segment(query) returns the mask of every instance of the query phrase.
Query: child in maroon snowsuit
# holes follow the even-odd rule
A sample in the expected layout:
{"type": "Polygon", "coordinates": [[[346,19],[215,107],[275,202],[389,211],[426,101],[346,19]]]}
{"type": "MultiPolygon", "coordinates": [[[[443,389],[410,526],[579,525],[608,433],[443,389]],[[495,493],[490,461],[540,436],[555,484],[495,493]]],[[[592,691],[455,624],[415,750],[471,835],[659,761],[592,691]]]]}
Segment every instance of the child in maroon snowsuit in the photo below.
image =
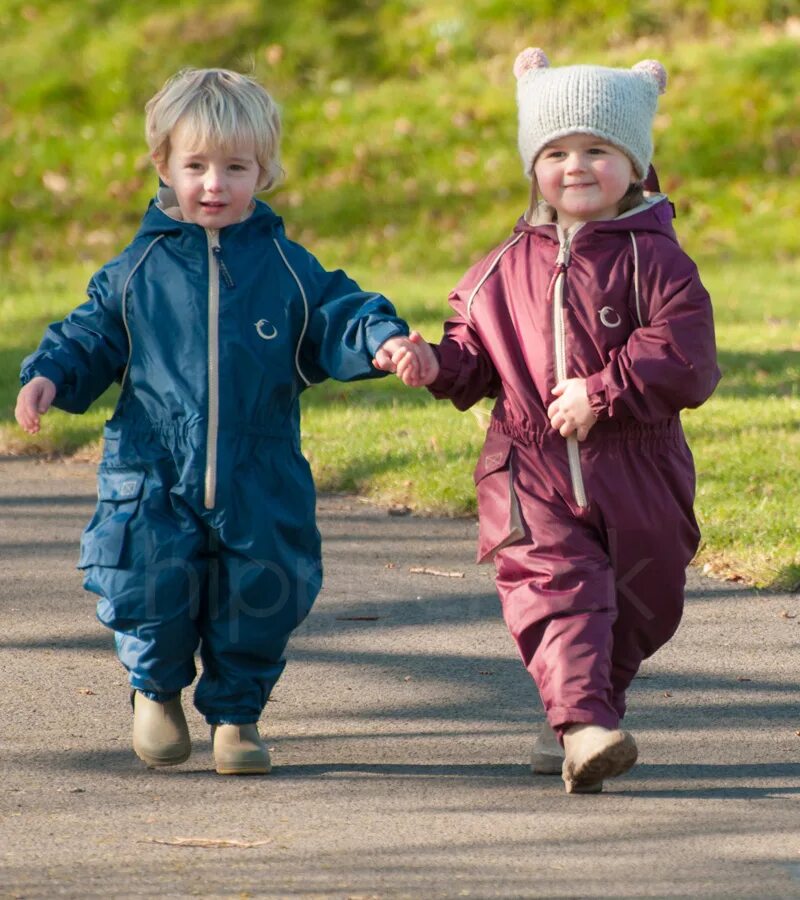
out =
{"type": "Polygon", "coordinates": [[[682,614],[686,567],[697,550],[699,533],[693,509],[696,476],[679,418],[680,409],[696,407],[710,396],[718,380],[711,304],[693,263],[679,247],[672,227],[673,209],[665,196],[642,190],[652,153],[651,130],[657,99],[667,80],[662,66],[650,60],[625,71],[589,65],[550,69],[543,51],[528,49],[517,58],[520,150],[535,200],[510,237],[468,272],[449,299],[456,313],[418,376],[400,361],[396,373],[409,385],[427,384],[432,393],[464,410],[483,397],[497,397],[486,439],[475,473],[479,514],[479,562],[494,560],[505,620],[540,693],[549,723],[534,752],[534,771],[561,772],[568,792],[599,792],[603,779],[627,772],[638,756],[633,736],[617,728],[625,712],[625,694],[641,663],[674,635],[682,614]]]}

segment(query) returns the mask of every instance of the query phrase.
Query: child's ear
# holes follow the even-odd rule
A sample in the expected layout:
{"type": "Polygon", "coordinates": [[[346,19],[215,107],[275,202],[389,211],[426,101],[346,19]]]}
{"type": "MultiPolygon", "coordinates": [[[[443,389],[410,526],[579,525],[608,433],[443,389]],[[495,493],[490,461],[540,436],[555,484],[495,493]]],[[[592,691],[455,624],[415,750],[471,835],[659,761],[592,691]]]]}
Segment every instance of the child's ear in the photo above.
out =
{"type": "Polygon", "coordinates": [[[166,185],[171,187],[168,168],[166,159],[161,156],[156,156],[154,153],[151,157],[159,177],[166,185]]]}

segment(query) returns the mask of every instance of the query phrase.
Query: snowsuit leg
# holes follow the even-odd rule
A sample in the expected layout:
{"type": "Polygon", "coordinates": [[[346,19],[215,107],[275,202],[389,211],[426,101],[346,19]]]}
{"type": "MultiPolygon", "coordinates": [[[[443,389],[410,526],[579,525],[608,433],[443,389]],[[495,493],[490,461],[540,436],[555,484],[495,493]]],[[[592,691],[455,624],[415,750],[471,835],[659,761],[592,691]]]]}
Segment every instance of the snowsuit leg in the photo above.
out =
{"type": "Polygon", "coordinates": [[[679,625],[683,611],[686,568],[696,553],[700,535],[693,509],[695,482],[693,461],[682,434],[672,432],[656,437],[621,440],[614,446],[586,454],[593,504],[603,524],[607,553],[615,574],[618,614],[613,631],[612,674],[613,702],[621,719],[625,712],[625,693],[644,659],[652,655],[673,636],[679,625]],[[619,497],[631,498],[630,502],[620,502],[619,497]]]}
{"type": "Polygon", "coordinates": [[[98,595],[97,618],[114,632],[119,659],[128,671],[131,685],[156,700],[167,700],[192,682],[196,674],[194,654],[200,639],[196,618],[206,601],[206,574],[208,566],[202,525],[187,506],[173,503],[169,493],[171,479],[167,464],[129,466],[103,463],[98,472],[98,507],[82,538],[79,567],[84,569],[84,587],[98,595]]]}
{"type": "Polygon", "coordinates": [[[284,650],[292,632],[309,611],[320,585],[321,568],[312,561],[299,560],[289,564],[278,555],[275,547],[262,542],[260,552],[219,542],[210,562],[208,601],[202,611],[199,625],[202,636],[201,653],[203,671],[195,691],[194,703],[210,724],[243,724],[257,721],[269,696],[285,667],[284,650]]]}
{"type": "Polygon", "coordinates": [[[243,437],[220,446],[220,470],[236,474],[218,484],[218,508],[206,514],[211,538],[208,598],[199,618],[203,672],[195,691],[194,703],[210,724],[243,724],[256,722],[285,666],[284,650],[292,632],[308,614],[321,586],[320,536],[315,523],[315,494],[308,464],[292,442],[243,437]]]}
{"type": "Polygon", "coordinates": [[[612,665],[613,629],[617,614],[613,572],[599,539],[590,525],[573,519],[560,501],[549,502],[540,498],[525,497],[521,504],[526,521],[524,538],[499,552],[495,560],[497,575],[496,581],[505,619],[526,667],[536,682],[550,725],[557,730],[569,723],[596,723],[608,728],[617,728],[619,715],[615,706],[611,681],[612,665]]]}

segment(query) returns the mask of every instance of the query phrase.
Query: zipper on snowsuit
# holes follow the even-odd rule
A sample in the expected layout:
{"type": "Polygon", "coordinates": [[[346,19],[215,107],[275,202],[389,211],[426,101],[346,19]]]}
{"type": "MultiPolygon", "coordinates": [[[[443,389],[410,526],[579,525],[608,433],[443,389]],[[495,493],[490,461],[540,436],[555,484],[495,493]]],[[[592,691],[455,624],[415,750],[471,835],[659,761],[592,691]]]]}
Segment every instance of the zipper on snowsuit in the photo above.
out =
{"type": "MultiPolygon", "coordinates": [[[[570,259],[570,243],[580,225],[572,233],[559,231],[560,247],[556,263],[556,274],[553,291],[553,327],[556,377],[558,383],[568,377],[566,359],[566,333],[563,308],[565,275],[570,259]]],[[[571,482],[574,496],[577,506],[582,509],[588,506],[581,468],[579,443],[574,433],[565,438],[571,482]]]]}
{"type": "MultiPolygon", "coordinates": [[[[217,451],[219,424],[219,284],[221,271],[228,272],[221,260],[221,251],[219,241],[219,232],[214,229],[206,229],[208,248],[208,267],[209,271],[208,294],[208,412],[206,448],[206,464],[204,484],[204,504],[207,509],[212,509],[215,504],[217,476],[217,451]]],[[[228,273],[226,281],[231,278],[228,273]]]]}

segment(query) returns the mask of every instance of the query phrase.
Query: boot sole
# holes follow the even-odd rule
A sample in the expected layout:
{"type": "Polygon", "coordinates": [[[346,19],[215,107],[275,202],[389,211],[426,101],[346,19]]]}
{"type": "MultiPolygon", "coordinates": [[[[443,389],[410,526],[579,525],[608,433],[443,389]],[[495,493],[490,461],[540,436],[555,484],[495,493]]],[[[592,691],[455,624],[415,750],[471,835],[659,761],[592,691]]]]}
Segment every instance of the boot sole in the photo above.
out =
{"type": "Polygon", "coordinates": [[[567,793],[578,793],[597,792],[586,789],[599,784],[602,791],[602,781],[606,778],[616,777],[630,770],[638,759],[638,750],[632,735],[623,732],[619,739],[605,746],[594,755],[585,760],[576,770],[568,760],[564,762],[563,775],[567,793]]]}
{"type": "Polygon", "coordinates": [[[217,763],[215,767],[217,774],[224,775],[265,775],[271,772],[271,764],[242,762],[234,764],[217,763]]]}
{"type": "Polygon", "coordinates": [[[191,754],[191,747],[187,750],[183,750],[178,754],[173,755],[155,756],[134,747],[134,751],[139,759],[145,763],[149,768],[156,768],[167,767],[180,764],[188,760],[191,754]]]}

